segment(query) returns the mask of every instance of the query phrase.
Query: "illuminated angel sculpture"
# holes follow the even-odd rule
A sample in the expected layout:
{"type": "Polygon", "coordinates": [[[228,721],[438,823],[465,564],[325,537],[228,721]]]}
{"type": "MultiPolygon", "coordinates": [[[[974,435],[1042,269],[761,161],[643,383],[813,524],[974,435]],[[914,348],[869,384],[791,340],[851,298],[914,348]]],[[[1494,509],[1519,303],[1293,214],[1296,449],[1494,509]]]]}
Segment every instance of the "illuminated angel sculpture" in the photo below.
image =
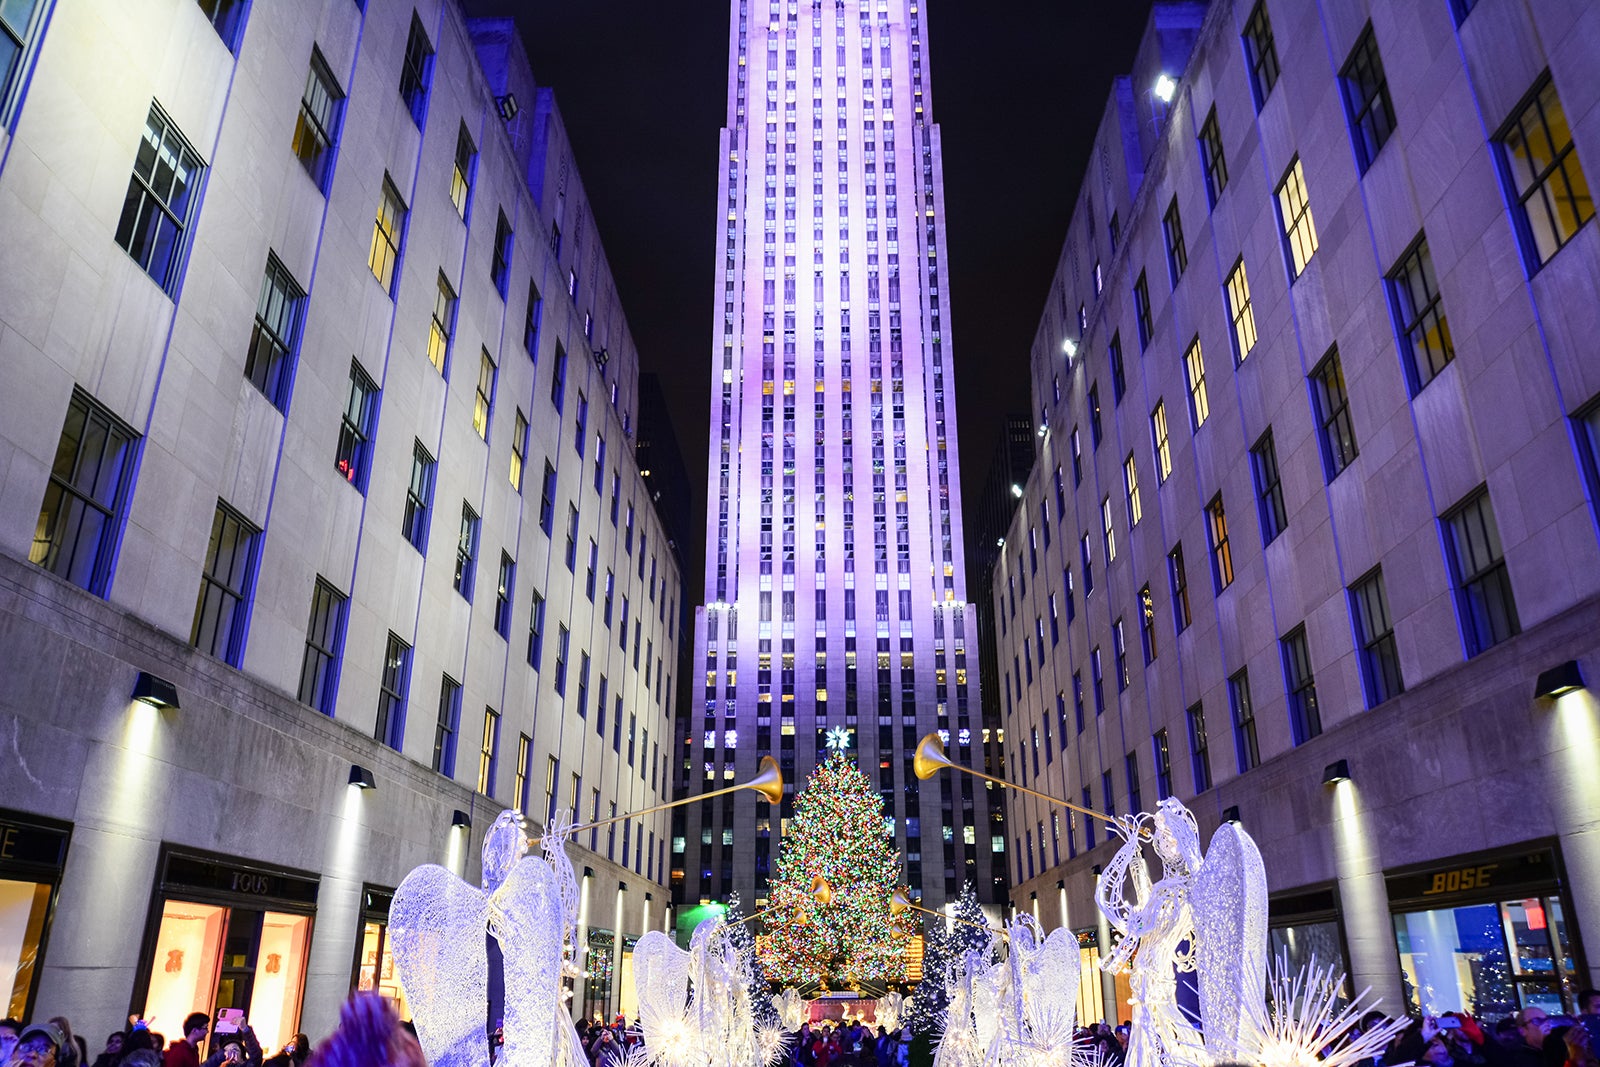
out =
{"type": "Polygon", "coordinates": [[[1008,979],[1000,991],[997,1018],[997,1033],[986,1062],[997,1067],[1038,1067],[1067,1063],[1071,1057],[1076,1026],[1077,993],[1081,975],[1081,956],[1075,936],[1066,928],[1058,928],[1045,937],[1039,924],[1031,915],[1022,915],[1008,926],[1006,970],[1008,979]]]}
{"type": "Polygon", "coordinates": [[[1224,823],[1213,836],[1210,849],[1202,856],[1196,819],[1177,799],[1169,798],[1161,802],[1156,813],[1119,817],[1115,828],[1124,841],[1096,884],[1097,905],[1122,938],[1101,967],[1111,973],[1127,971],[1131,988],[1132,1023],[1127,1058],[1130,1067],[1170,1067],[1175,1064],[1216,1062],[1224,1036],[1228,1048],[1236,1051],[1259,1016],[1267,978],[1266,885],[1264,867],[1254,842],[1234,823],[1224,823]],[[1197,972],[1200,1008],[1198,1028],[1177,1001],[1178,974],[1197,972]],[[1142,847],[1148,834],[1161,865],[1161,877],[1152,883],[1142,847]]]}
{"type": "Polygon", "coordinates": [[[776,1059],[784,1047],[782,1026],[758,1027],[749,997],[751,958],[734,947],[720,918],[710,918],[696,926],[688,952],[676,946],[666,934],[654,930],[643,935],[634,947],[634,978],[639,1017],[651,1061],[661,1067],[763,1067],[776,1059]]]}
{"type": "Polygon", "coordinates": [[[807,1002],[794,987],[787,987],[779,994],[771,996],[770,1001],[782,1028],[787,1031],[797,1031],[806,1020],[807,1002]]]}

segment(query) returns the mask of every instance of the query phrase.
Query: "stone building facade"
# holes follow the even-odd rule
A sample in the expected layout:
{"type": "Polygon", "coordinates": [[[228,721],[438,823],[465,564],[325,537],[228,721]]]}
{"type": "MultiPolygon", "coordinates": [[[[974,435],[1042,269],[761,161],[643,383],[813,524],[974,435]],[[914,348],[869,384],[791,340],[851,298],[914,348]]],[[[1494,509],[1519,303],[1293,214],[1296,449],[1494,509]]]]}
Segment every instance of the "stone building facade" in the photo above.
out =
{"type": "MultiPolygon", "coordinates": [[[[1104,814],[1149,810],[1170,794],[1195,811],[1204,839],[1223,818],[1239,819],[1261,846],[1271,886],[1273,950],[1337,960],[1390,1006],[1503,1014],[1526,1005],[1572,1010],[1575,991],[1596,982],[1600,889],[1596,702],[1582,680],[1600,678],[1600,361],[1594,354],[1600,245],[1588,180],[1600,170],[1600,10],[1580,3],[1220,0],[1210,5],[1158,3],[1129,75],[1112,86],[1031,355],[1039,456],[992,587],[1010,780],[1104,814]]],[[[1110,933],[1093,905],[1094,878],[1113,853],[1101,820],[1011,793],[1012,905],[1077,929],[1087,965],[1108,949],[1110,933]]],[[[1127,1018],[1126,988],[1086,969],[1085,1014],[1127,1018]]]]}
{"type": "MultiPolygon", "coordinates": [[[[385,940],[389,894],[414,865],[443,862],[475,882],[480,836],[505,807],[521,808],[536,828],[567,807],[583,822],[664,800],[681,579],[632,457],[638,360],[552,94],[536,85],[509,22],[470,21],[448,0],[399,5],[328,0],[90,4],[36,0],[6,7],[0,77],[0,654],[11,682],[0,700],[0,977],[10,990],[5,1014],[66,1015],[91,1035],[141,1012],[170,1034],[190,1009],[246,1008],[266,1043],[329,1030],[349,989],[374,986],[399,997],[385,940]]],[[[665,815],[578,834],[570,851],[582,874],[584,962],[575,1011],[625,1009],[630,943],[668,923],[665,815]]]]}

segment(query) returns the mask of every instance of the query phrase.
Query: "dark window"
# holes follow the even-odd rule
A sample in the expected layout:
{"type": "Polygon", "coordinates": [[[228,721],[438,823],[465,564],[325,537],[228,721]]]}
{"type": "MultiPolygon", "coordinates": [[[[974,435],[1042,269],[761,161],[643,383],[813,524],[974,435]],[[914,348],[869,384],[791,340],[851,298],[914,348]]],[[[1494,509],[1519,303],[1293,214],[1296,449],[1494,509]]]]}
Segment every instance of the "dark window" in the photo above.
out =
{"type": "Polygon", "coordinates": [[[1444,517],[1449,560],[1456,588],[1458,608],[1468,655],[1473,656],[1519,633],[1520,626],[1496,522],[1486,490],[1478,489],[1444,517]]]}
{"type": "Polygon", "coordinates": [[[1340,73],[1340,85],[1360,172],[1366,173],[1395,128],[1395,117],[1372,24],[1367,24],[1340,73]]]}
{"type": "Polygon", "coordinates": [[[413,463],[403,518],[402,531],[404,538],[420,551],[425,551],[436,461],[419,440],[414,440],[413,463]]]}
{"type": "Polygon", "coordinates": [[[386,173],[383,183],[380,200],[375,217],[375,226],[369,252],[369,267],[386,292],[393,295],[396,281],[398,261],[401,253],[408,210],[398,191],[386,173]]]}
{"type": "Polygon", "coordinates": [[[1458,26],[1463,22],[1476,6],[1477,0],[1452,0],[1451,4],[1452,12],[1458,26]]]}
{"type": "Polygon", "coordinates": [[[1141,352],[1147,347],[1153,335],[1153,322],[1146,273],[1142,269],[1133,287],[1138,335],[1141,352]]]}
{"type": "Polygon", "coordinates": [[[241,665],[253,581],[257,541],[261,531],[219,499],[215,513],[198,594],[190,643],[206,654],[218,657],[233,666],[241,665]]]}
{"type": "Polygon", "coordinates": [[[1258,0],[1247,21],[1242,35],[1245,47],[1254,99],[1258,110],[1270,94],[1279,76],[1279,66],[1276,54],[1272,29],[1265,5],[1265,0],[1258,0]]]}
{"type": "Polygon", "coordinates": [[[339,133],[344,96],[319,50],[313,47],[309,71],[292,142],[293,151],[310,177],[319,189],[326,190],[339,133]]]}
{"type": "Polygon", "coordinates": [[[527,305],[525,317],[523,341],[526,350],[531,356],[536,357],[537,351],[537,338],[542,308],[542,297],[535,283],[530,279],[527,305]]]}
{"type": "Polygon", "coordinates": [[[1581,463],[1590,486],[1590,499],[1600,509],[1600,398],[1592,401],[1573,416],[1575,433],[1579,446],[1581,463]]]}
{"type": "Polygon", "coordinates": [[[340,650],[347,598],[320,576],[316,579],[307,631],[298,688],[298,700],[330,716],[334,714],[340,650]]]}
{"type": "Polygon", "coordinates": [[[566,626],[558,623],[558,637],[554,670],[554,690],[560,695],[564,696],[566,688],[567,667],[570,647],[570,632],[566,626]]]}
{"type": "Polygon", "coordinates": [[[1323,731],[1304,625],[1300,625],[1283,637],[1280,642],[1292,739],[1294,744],[1299,745],[1319,735],[1323,731]]]}
{"type": "Polygon", "coordinates": [[[594,539],[590,539],[585,585],[586,598],[592,603],[595,599],[598,556],[598,546],[594,539]]]}
{"type": "Polygon", "coordinates": [[[1080,486],[1082,478],[1081,445],[1078,428],[1074,427],[1071,432],[1070,446],[1073,463],[1074,487],[1080,486]]]}
{"type": "Polygon", "coordinates": [[[1172,548],[1168,555],[1168,568],[1173,602],[1176,632],[1180,633],[1192,623],[1192,617],[1187,590],[1186,569],[1181,542],[1172,548]]]}
{"type": "Polygon", "coordinates": [[[579,524],[579,513],[574,505],[569,504],[569,520],[567,528],[564,561],[569,572],[575,572],[577,536],[579,524]]]}
{"type": "Polygon", "coordinates": [[[1506,124],[1497,140],[1511,187],[1519,205],[1521,228],[1529,259],[1535,269],[1550,259],[1595,212],[1588,182],[1573,148],[1571,129],[1552,82],[1546,77],[1506,124]]]}
{"type": "Polygon", "coordinates": [[[494,623],[495,630],[503,637],[509,638],[514,590],[515,570],[515,561],[503,551],[500,563],[497,587],[494,623]]]}
{"type": "Polygon", "coordinates": [[[276,256],[270,253],[258,300],[258,308],[244,370],[246,377],[280,410],[286,410],[292,381],[293,354],[297,343],[299,322],[306,296],[276,256]]]}
{"type": "Polygon", "coordinates": [[[536,671],[540,670],[542,661],[542,647],[544,628],[545,600],[541,593],[535,590],[532,595],[528,641],[527,662],[536,671]]]}
{"type": "Polygon", "coordinates": [[[1126,389],[1124,363],[1119,333],[1114,332],[1108,351],[1112,383],[1114,405],[1119,404],[1122,400],[1126,389]]]}
{"type": "Polygon", "coordinates": [[[575,421],[573,442],[575,451],[580,458],[584,456],[585,450],[588,404],[586,394],[580,389],[579,396],[577,414],[575,421]]]}
{"type": "Polygon", "coordinates": [[[565,377],[567,365],[567,357],[563,348],[558,342],[556,348],[553,368],[551,392],[550,396],[553,406],[558,413],[563,410],[564,398],[565,377]]]}
{"type": "Polygon", "coordinates": [[[480,520],[478,514],[464,501],[462,509],[454,576],[454,589],[470,602],[472,598],[475,574],[475,561],[480,520]]]}
{"type": "Polygon", "coordinates": [[[1426,240],[1421,236],[1389,275],[1388,282],[1402,351],[1407,357],[1407,371],[1413,394],[1425,386],[1455,357],[1453,342],[1440,297],[1437,281],[1426,240]]]}
{"type": "Polygon", "coordinates": [[[127,502],[138,435],[106,408],[81,391],[73,389],[29,552],[30,561],[96,595],[104,596],[109,585],[115,546],[127,502]]]}
{"type": "Polygon", "coordinates": [[[414,11],[400,74],[399,91],[416,125],[421,128],[425,114],[431,76],[434,51],[419,18],[414,11]]]}
{"type": "Polygon", "coordinates": [[[512,452],[508,473],[509,481],[515,492],[521,494],[523,474],[528,444],[529,425],[526,417],[520,408],[515,411],[514,427],[512,441],[512,452]]]}
{"type": "Polygon", "coordinates": [[[1169,741],[1166,729],[1162,729],[1153,734],[1153,750],[1158,800],[1164,800],[1172,795],[1171,762],[1169,741]]]}
{"type": "Polygon", "coordinates": [[[158,105],[153,104],[138,148],[115,239],[169,295],[176,282],[185,249],[185,240],[196,188],[203,175],[204,164],[158,105]]]}
{"type": "Polygon", "coordinates": [[[453,777],[456,752],[456,740],[459,729],[461,690],[460,684],[446,674],[442,679],[431,766],[433,770],[449,777],[453,777]]]}
{"type": "Polygon", "coordinates": [[[1111,251],[1114,255],[1120,241],[1120,220],[1118,212],[1113,211],[1108,224],[1111,251]]]}
{"type": "MultiPolygon", "coordinates": [[[[1125,774],[1127,783],[1129,810],[1133,812],[1139,812],[1143,809],[1142,800],[1142,793],[1136,752],[1131,751],[1125,754],[1125,774]]],[[[1109,788],[1107,794],[1107,813],[1112,814],[1112,806],[1110,802],[1109,788]]]]}
{"type": "Polygon", "coordinates": [[[1350,600],[1358,644],[1362,675],[1368,707],[1373,707],[1403,692],[1404,686],[1393,629],[1388,609],[1381,570],[1376,569],[1350,587],[1350,600]]]}
{"type": "Polygon", "coordinates": [[[1102,438],[1101,411],[1098,393],[1098,386],[1096,382],[1090,386],[1087,396],[1088,409],[1090,418],[1091,438],[1092,445],[1096,450],[1100,446],[1102,438]]]}
{"type": "Polygon", "coordinates": [[[1212,786],[1212,778],[1203,705],[1198,703],[1187,709],[1187,722],[1195,794],[1202,793],[1212,786]]]}
{"type": "Polygon", "coordinates": [[[1093,689],[1095,705],[1095,710],[1097,717],[1104,714],[1105,706],[1103,687],[1103,670],[1100,650],[1097,646],[1091,652],[1091,681],[1093,689]]]}
{"type": "Polygon", "coordinates": [[[1187,263],[1186,249],[1177,200],[1174,195],[1163,217],[1163,228],[1170,280],[1174,289],[1186,269],[1187,263]]]}
{"type": "Polygon", "coordinates": [[[469,205],[478,152],[466,126],[463,122],[458,129],[458,138],[451,182],[450,197],[460,216],[465,219],[469,205]]]}
{"type": "Polygon", "coordinates": [[[1234,575],[1226,516],[1221,494],[1214,496],[1206,508],[1207,527],[1211,550],[1214,585],[1217,594],[1231,585],[1234,575]]]}
{"type": "Polygon", "coordinates": [[[1075,671],[1073,675],[1075,722],[1077,732],[1081,734],[1085,728],[1085,712],[1084,691],[1081,676],[1081,671],[1075,671]]]}
{"type": "Polygon", "coordinates": [[[374,733],[375,738],[398,752],[403,747],[405,712],[412,647],[390,631],[388,637],[381,679],[374,733]]]}
{"type": "Polygon", "coordinates": [[[1147,666],[1157,657],[1157,642],[1154,629],[1154,612],[1153,595],[1148,582],[1139,590],[1139,624],[1144,661],[1147,666]]]}
{"type": "Polygon", "coordinates": [[[1200,131],[1199,141],[1209,204],[1214,207],[1227,184],[1228,178],[1224,151],[1218,123],[1216,109],[1213,105],[1200,131]]]}
{"type": "Polygon", "coordinates": [[[1116,675],[1116,681],[1118,692],[1126,691],[1130,682],[1130,677],[1127,659],[1125,634],[1123,620],[1119,618],[1113,623],[1113,639],[1116,675]]]}
{"type": "Polygon", "coordinates": [[[1271,543],[1286,527],[1287,521],[1285,505],[1272,432],[1270,428],[1251,449],[1251,464],[1258,505],[1258,516],[1261,528],[1263,545],[1271,543]]]}
{"type": "Polygon", "coordinates": [[[198,0],[199,9],[212,24],[225,46],[232,52],[237,46],[239,33],[243,26],[247,5],[246,0],[198,0]]]}
{"type": "Polygon", "coordinates": [[[491,276],[495,287],[502,297],[506,296],[513,240],[513,230],[502,209],[498,216],[492,253],[491,276]]]}
{"type": "Polygon", "coordinates": [[[342,414],[340,432],[336,455],[336,468],[343,478],[359,491],[365,492],[370,462],[372,442],[376,429],[379,394],[378,387],[353,360],[350,371],[350,386],[345,408],[342,414]]]}
{"type": "Polygon", "coordinates": [[[542,481],[539,511],[539,526],[548,536],[552,535],[554,506],[557,488],[557,474],[554,467],[546,460],[542,481]]]}
{"type": "Polygon", "coordinates": [[[1259,765],[1260,759],[1255,719],[1249,685],[1247,670],[1242,669],[1227,680],[1239,773],[1244,773],[1259,765]]]}
{"type": "Polygon", "coordinates": [[[1327,479],[1332,482],[1358,455],[1344,378],[1337,348],[1330,351],[1311,373],[1312,391],[1327,479]]]}

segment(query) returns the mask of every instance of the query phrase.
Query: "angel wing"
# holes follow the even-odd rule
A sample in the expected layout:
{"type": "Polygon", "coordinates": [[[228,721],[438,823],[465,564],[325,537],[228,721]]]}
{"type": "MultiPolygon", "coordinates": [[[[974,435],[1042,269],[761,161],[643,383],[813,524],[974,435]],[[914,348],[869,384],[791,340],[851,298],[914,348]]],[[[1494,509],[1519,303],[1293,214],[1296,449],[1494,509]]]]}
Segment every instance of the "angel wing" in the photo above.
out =
{"type": "Polygon", "coordinates": [[[486,934],[489,912],[486,895],[441,866],[429,864],[415,868],[396,889],[390,909],[389,936],[399,977],[413,1011],[418,1040],[429,1063],[439,1067],[489,1067],[489,1052],[485,1032],[485,1006],[487,1002],[487,965],[486,934]]]}
{"type": "Polygon", "coordinates": [[[1056,928],[1037,948],[1028,963],[1025,974],[1025,1009],[1030,1028],[1035,1035],[1053,1034],[1070,1036],[1075,1031],[1077,999],[1081,975],[1081,953],[1076,937],[1067,928],[1056,928]]]}
{"type": "Polygon", "coordinates": [[[562,1009],[561,968],[563,945],[566,933],[559,875],[544,859],[528,855],[513,866],[490,901],[492,930],[499,944],[503,960],[506,992],[503,1023],[504,1047],[500,1058],[512,1066],[562,1064],[569,1047],[557,1017],[566,1014],[562,1009]]]}
{"type": "Polygon", "coordinates": [[[1267,979],[1268,938],[1267,927],[1267,888],[1263,861],[1253,839],[1235,823],[1223,823],[1214,834],[1191,889],[1190,904],[1194,920],[1201,1023],[1210,1046],[1214,1035],[1246,1036],[1238,1033],[1260,1015],[1267,979]]]}
{"type": "Polygon", "coordinates": [[[690,956],[688,952],[680,948],[662,931],[650,931],[640,937],[633,950],[633,971],[638,1015],[647,1048],[668,1045],[672,1036],[683,1029],[688,1000],[690,956]]]}

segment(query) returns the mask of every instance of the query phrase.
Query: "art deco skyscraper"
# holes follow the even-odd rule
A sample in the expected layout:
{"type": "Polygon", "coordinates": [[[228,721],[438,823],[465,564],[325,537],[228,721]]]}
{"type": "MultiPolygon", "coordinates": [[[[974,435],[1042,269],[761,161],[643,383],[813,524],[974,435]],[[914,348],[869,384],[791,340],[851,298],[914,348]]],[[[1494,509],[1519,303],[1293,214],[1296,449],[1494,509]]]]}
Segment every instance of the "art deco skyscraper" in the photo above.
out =
{"type": "MultiPolygon", "coordinates": [[[[953,759],[982,761],[972,609],[966,604],[938,128],[930,120],[924,0],[732,0],[727,124],[721,135],[705,600],[696,620],[696,658],[704,681],[682,722],[679,789],[692,793],[750,778],[762,754],[776,754],[791,785],[781,815],[827,748],[843,748],[879,784],[911,887],[935,907],[970,878],[987,899],[1005,866],[988,824],[992,797],[969,775],[917,782],[910,763],[919,736],[946,730],[953,759]]],[[[720,900],[737,889],[748,906],[761,903],[779,847],[779,813],[748,790],[679,813],[673,873],[683,902],[720,900]]]]}

